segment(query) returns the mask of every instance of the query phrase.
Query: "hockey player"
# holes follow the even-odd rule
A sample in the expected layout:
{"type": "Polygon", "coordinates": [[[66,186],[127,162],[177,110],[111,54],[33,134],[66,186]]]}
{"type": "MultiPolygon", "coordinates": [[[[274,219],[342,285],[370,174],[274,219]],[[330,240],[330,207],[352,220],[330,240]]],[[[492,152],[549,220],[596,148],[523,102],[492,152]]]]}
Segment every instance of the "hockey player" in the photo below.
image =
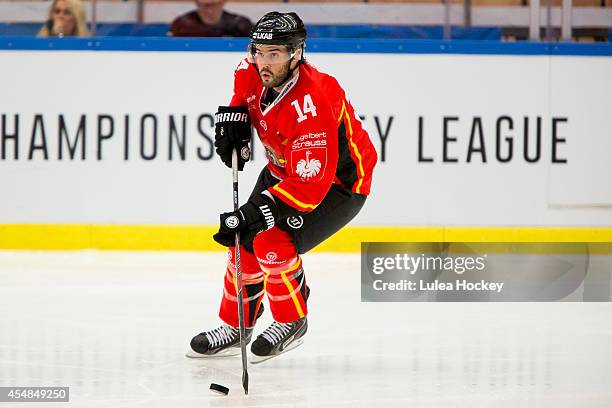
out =
{"type": "Polygon", "coordinates": [[[262,17],[250,33],[249,55],[235,69],[234,94],[229,106],[221,106],[216,116],[215,147],[222,161],[230,168],[232,151],[238,149],[240,171],[248,159],[252,125],[256,129],[268,159],[247,202],[236,211],[221,214],[219,231],[213,238],[230,249],[219,316],[223,321],[221,327],[196,335],[191,342],[190,357],[199,357],[240,354],[234,258],[234,234],[240,232],[246,338],[250,342],[254,324],[263,311],[262,299],[266,294],[274,321],[251,345],[252,362],[263,361],[300,345],[307,330],[307,303],[309,292],[300,255],[308,251],[335,233],[355,217],[362,207],[370,190],[373,169],[377,160],[376,152],[345,94],[335,78],[319,71],[304,59],[306,32],[302,20],[294,13],[271,12],[262,17]]]}

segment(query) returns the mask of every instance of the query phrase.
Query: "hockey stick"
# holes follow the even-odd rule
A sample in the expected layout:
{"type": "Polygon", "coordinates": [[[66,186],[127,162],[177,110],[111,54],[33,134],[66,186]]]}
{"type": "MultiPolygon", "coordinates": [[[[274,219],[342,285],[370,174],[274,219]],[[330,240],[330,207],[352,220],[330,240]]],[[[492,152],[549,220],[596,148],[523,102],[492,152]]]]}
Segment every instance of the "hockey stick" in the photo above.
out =
{"type": "MultiPolygon", "coordinates": [[[[238,310],[239,323],[240,341],[243,373],[242,378],[243,387],[246,395],[248,394],[248,384],[249,380],[247,368],[246,343],[246,332],[244,319],[243,292],[240,250],[240,233],[236,231],[235,238],[235,257],[234,261],[235,265],[237,290],[238,310]]],[[[233,193],[234,212],[239,209],[238,182],[238,160],[237,151],[235,148],[232,152],[233,193]]]]}

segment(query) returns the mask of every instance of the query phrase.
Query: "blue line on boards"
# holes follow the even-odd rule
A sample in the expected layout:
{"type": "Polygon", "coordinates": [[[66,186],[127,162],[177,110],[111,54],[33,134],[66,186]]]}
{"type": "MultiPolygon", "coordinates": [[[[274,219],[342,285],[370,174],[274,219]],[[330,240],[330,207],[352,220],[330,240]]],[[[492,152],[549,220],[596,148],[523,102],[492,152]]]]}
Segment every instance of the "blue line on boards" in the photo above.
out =
{"type": "MultiPolygon", "coordinates": [[[[457,40],[453,41],[435,40],[363,39],[347,39],[315,38],[307,42],[307,52],[342,53],[396,54],[464,54],[487,55],[553,55],[576,56],[612,56],[612,43],[566,43],[477,41],[457,40]]],[[[248,44],[248,38],[191,38],[141,37],[104,37],[82,38],[42,38],[19,36],[0,36],[0,50],[86,51],[192,52],[245,52],[248,44]]]]}

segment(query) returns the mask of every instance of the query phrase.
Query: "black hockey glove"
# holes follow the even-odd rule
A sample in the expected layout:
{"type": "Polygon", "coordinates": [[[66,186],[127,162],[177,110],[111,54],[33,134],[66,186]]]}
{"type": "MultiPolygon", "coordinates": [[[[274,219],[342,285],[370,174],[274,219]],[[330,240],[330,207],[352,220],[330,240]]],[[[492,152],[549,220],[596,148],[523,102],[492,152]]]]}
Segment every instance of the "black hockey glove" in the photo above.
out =
{"type": "Polygon", "coordinates": [[[216,151],[225,165],[230,168],[232,167],[232,152],[235,148],[238,153],[238,169],[242,171],[246,162],[250,159],[250,154],[249,143],[251,139],[251,129],[247,106],[219,106],[218,111],[215,115],[215,143],[216,151]]]}
{"type": "Polygon", "coordinates": [[[270,229],[274,226],[278,217],[278,209],[274,201],[270,198],[262,194],[253,197],[248,201],[236,211],[224,213],[220,215],[220,226],[219,231],[213,237],[215,241],[225,246],[234,246],[234,234],[240,230],[241,240],[245,241],[250,240],[260,232],[270,229]]]}

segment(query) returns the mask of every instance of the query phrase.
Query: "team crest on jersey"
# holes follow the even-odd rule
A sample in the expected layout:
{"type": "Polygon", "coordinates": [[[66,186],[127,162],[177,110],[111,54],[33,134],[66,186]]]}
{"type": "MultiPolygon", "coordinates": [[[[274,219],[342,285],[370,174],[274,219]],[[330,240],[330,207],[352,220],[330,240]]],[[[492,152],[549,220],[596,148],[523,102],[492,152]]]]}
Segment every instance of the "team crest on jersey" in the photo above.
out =
{"type": "Polygon", "coordinates": [[[306,149],[295,150],[291,152],[292,163],[295,167],[295,173],[305,181],[314,181],[321,178],[323,174],[323,169],[326,163],[327,151],[325,148],[310,148],[306,149]]]}

